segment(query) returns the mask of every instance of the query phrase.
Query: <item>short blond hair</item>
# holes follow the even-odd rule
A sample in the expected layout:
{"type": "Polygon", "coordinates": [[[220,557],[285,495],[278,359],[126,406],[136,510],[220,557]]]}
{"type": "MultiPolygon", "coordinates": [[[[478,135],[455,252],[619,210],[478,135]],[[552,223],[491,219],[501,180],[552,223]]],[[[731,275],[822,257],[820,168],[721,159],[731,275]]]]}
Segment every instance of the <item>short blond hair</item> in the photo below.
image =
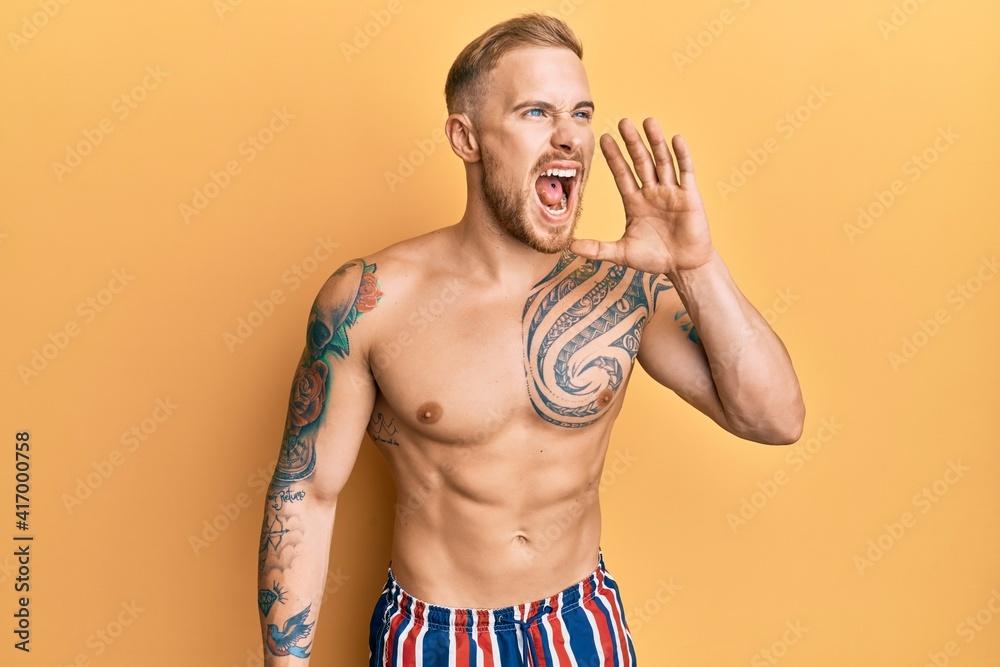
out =
{"type": "Polygon", "coordinates": [[[525,46],[561,47],[573,51],[582,61],[583,51],[582,43],[565,22],[558,18],[538,13],[529,13],[508,20],[493,26],[466,46],[457,57],[449,71],[445,87],[446,104],[449,113],[468,112],[470,101],[476,98],[481,91],[485,78],[497,65],[502,57],[513,49],[525,46]]]}

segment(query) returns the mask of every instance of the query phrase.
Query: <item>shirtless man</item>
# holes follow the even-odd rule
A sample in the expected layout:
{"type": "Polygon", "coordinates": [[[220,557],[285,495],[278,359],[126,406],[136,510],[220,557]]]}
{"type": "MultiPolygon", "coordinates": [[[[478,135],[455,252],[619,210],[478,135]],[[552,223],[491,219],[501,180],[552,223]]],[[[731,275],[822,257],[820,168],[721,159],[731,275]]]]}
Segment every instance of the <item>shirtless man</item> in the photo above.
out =
{"type": "Polygon", "coordinates": [[[617,243],[572,239],[595,147],[591,97],[579,42],[564,22],[529,14],[493,27],[462,51],[448,75],[446,134],[466,168],[468,207],[459,222],[344,264],[323,285],[309,317],[306,345],[294,381],[284,438],[265,509],[260,556],[260,609],[267,665],[307,665],[320,608],[338,496],[347,481],[366,430],[393,470],[398,501],[388,582],[371,618],[371,665],[635,665],[617,586],[598,553],[601,522],[598,487],[613,422],[619,412],[635,358],[652,377],[737,436],[764,443],[791,444],[801,435],[805,407],[784,345],[738,289],[713,246],[687,146],[679,136],[672,139],[673,155],[655,119],[642,123],[649,149],[630,120],[618,125],[632,165],[609,134],[599,140],[624,202],[626,232],[617,243]]]}

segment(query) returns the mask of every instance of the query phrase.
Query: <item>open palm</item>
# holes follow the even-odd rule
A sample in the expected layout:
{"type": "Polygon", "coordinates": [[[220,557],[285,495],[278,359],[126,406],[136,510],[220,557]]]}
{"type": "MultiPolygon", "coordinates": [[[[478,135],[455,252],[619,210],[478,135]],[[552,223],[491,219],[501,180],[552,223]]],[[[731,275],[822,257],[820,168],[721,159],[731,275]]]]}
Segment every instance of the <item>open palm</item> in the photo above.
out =
{"type": "Polygon", "coordinates": [[[634,173],[611,134],[601,136],[600,145],[622,197],[626,217],[624,234],[619,241],[575,240],[570,247],[571,251],[583,257],[606,260],[649,273],[662,274],[697,268],[709,260],[713,252],[707,218],[694,178],[693,162],[686,144],[679,134],[672,139],[673,150],[677,158],[677,171],[665,138],[655,119],[647,118],[643,125],[652,153],[646,147],[636,127],[627,118],[620,121],[619,128],[634,166],[634,173]]]}

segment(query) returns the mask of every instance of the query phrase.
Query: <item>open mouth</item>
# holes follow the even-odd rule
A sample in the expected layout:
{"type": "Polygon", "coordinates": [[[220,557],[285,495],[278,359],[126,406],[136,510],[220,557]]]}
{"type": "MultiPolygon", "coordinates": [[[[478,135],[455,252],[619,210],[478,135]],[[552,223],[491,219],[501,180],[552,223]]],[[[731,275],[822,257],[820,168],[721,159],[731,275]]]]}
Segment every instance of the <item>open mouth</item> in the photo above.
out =
{"type": "Polygon", "coordinates": [[[575,202],[575,196],[580,174],[582,169],[571,163],[552,163],[544,168],[536,180],[535,189],[539,205],[546,219],[556,223],[564,222],[569,217],[572,206],[575,202]]]}

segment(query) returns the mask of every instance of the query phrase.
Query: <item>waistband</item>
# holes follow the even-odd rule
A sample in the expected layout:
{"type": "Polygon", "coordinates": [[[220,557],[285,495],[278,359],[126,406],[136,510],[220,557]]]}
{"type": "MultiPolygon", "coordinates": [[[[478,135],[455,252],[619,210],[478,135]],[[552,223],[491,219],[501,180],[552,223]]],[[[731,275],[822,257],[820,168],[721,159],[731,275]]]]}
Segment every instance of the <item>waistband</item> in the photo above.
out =
{"type": "Polygon", "coordinates": [[[605,569],[603,554],[599,551],[597,568],[589,575],[579,582],[550,597],[535,601],[495,609],[477,608],[454,608],[428,603],[409,594],[395,580],[390,564],[386,586],[382,595],[387,595],[400,615],[413,622],[415,626],[422,626],[459,633],[464,632],[470,633],[504,631],[533,622],[547,615],[556,615],[570,611],[584,604],[595,596],[608,592],[614,594],[609,585],[614,585],[614,581],[605,569]]]}

